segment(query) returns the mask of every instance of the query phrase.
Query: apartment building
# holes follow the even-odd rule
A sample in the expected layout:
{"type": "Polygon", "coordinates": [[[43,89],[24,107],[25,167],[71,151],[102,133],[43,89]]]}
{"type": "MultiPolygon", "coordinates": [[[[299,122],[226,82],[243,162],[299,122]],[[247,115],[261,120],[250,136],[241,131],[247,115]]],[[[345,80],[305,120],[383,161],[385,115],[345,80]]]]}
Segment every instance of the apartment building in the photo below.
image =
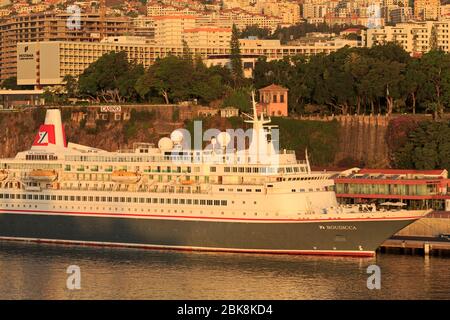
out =
{"type": "Polygon", "coordinates": [[[183,34],[183,38],[186,44],[190,47],[229,47],[230,45],[232,30],[231,28],[200,27],[189,29],[184,29],[183,34]]]}
{"type": "Polygon", "coordinates": [[[43,12],[41,13],[27,14],[8,17],[0,22],[0,82],[11,76],[16,76],[17,68],[17,44],[24,42],[49,41],[67,41],[98,42],[104,36],[112,36],[134,34],[134,28],[130,19],[118,17],[107,17],[102,23],[98,13],[82,13],[79,26],[68,26],[68,21],[71,22],[70,14],[66,13],[43,12]]]}
{"type": "Polygon", "coordinates": [[[196,26],[196,17],[192,15],[167,15],[163,16],[157,16],[153,17],[154,21],[155,33],[155,42],[162,45],[171,46],[182,46],[183,42],[183,33],[185,29],[194,29],[196,26]]]}
{"type": "Polygon", "coordinates": [[[421,20],[437,20],[439,16],[440,8],[440,0],[414,0],[414,15],[416,19],[421,20]]]}
{"type": "Polygon", "coordinates": [[[182,7],[174,5],[170,5],[162,4],[155,2],[149,2],[147,5],[147,16],[154,16],[177,15],[195,15],[200,13],[201,11],[193,9],[189,7],[182,7]]]}
{"type": "MultiPolygon", "coordinates": [[[[130,60],[148,67],[157,59],[173,55],[182,56],[185,52],[184,46],[173,46],[157,44],[148,39],[136,37],[108,37],[99,42],[51,41],[19,43],[17,47],[18,53],[18,85],[33,85],[39,87],[49,85],[60,85],[65,75],[78,76],[93,62],[106,53],[113,51],[125,51],[130,60]]],[[[281,45],[279,40],[266,40],[240,39],[241,52],[244,62],[250,62],[260,56],[266,56],[268,60],[277,60],[287,56],[303,55],[307,56],[319,54],[328,54],[346,46],[357,46],[359,42],[350,40],[336,39],[325,42],[311,43],[295,46],[287,46],[281,45]]],[[[231,51],[229,46],[191,46],[190,51],[193,56],[199,56],[209,65],[214,64],[214,60],[222,64],[226,64],[226,60],[230,58],[231,51]]]]}
{"type": "Polygon", "coordinates": [[[400,45],[408,52],[412,54],[428,52],[431,48],[432,38],[434,32],[436,39],[436,46],[440,49],[446,52],[449,52],[450,20],[443,20],[441,21],[431,21],[417,22],[401,23],[394,26],[386,26],[382,28],[366,29],[362,34],[363,42],[365,46],[370,47],[374,45],[383,44],[390,42],[396,43],[400,45]]]}

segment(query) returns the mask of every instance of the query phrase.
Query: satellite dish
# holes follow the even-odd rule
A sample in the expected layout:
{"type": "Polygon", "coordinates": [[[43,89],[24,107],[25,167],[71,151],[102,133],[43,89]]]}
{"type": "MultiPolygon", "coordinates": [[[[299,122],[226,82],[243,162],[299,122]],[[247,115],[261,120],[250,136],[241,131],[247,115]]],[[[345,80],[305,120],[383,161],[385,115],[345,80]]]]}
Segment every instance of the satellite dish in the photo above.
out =
{"type": "Polygon", "coordinates": [[[171,141],[175,144],[179,144],[183,141],[184,137],[183,133],[181,131],[177,130],[176,130],[172,132],[170,136],[171,141]]]}
{"type": "Polygon", "coordinates": [[[166,137],[160,139],[158,143],[158,148],[161,150],[171,150],[173,147],[173,143],[171,139],[166,137]]]}
{"type": "Polygon", "coordinates": [[[230,142],[231,141],[231,137],[229,133],[227,132],[220,132],[217,137],[218,142],[222,147],[226,147],[230,142]]]}

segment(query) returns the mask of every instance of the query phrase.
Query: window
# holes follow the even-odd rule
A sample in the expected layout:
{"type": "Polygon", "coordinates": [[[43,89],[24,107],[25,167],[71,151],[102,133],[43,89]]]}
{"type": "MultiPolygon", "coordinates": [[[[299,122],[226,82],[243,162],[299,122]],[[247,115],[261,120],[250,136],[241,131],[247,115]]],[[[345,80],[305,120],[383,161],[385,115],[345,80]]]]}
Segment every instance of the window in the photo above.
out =
{"type": "Polygon", "coordinates": [[[284,103],[284,94],[281,94],[280,97],[280,103],[284,103]]]}

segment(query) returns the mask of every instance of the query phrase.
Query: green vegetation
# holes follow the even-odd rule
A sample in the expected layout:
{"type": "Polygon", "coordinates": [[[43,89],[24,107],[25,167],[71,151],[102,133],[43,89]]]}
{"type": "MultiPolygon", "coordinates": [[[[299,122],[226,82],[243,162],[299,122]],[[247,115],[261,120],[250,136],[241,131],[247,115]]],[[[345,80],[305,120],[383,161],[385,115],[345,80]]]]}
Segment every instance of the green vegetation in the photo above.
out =
{"type": "Polygon", "coordinates": [[[231,54],[230,58],[231,62],[231,70],[232,76],[234,83],[234,88],[238,88],[242,83],[244,77],[243,72],[242,60],[241,56],[239,38],[239,32],[236,26],[233,23],[231,40],[230,44],[231,48],[231,54]]]}
{"type": "Polygon", "coordinates": [[[393,150],[394,156],[394,160],[393,165],[398,168],[411,168],[424,170],[437,169],[445,169],[450,170],[450,122],[423,121],[419,123],[414,130],[410,131],[404,144],[396,147],[398,148],[393,150]]]}
{"type": "Polygon", "coordinates": [[[279,140],[281,141],[280,149],[290,149],[296,151],[297,156],[302,157],[307,147],[311,164],[316,165],[324,165],[333,163],[339,143],[338,139],[339,135],[339,125],[337,121],[326,122],[318,121],[311,121],[299,120],[277,117],[273,117],[272,123],[279,126],[280,130],[280,136],[279,140]]]}
{"type": "Polygon", "coordinates": [[[285,44],[290,41],[306,36],[307,33],[315,32],[328,33],[338,33],[348,28],[353,27],[364,28],[363,26],[343,25],[336,25],[330,26],[324,23],[314,24],[305,23],[301,23],[296,25],[285,27],[277,28],[273,33],[268,29],[264,28],[260,28],[256,25],[248,26],[240,32],[240,38],[246,38],[252,36],[256,37],[260,39],[279,39],[282,44],[285,44]]]}
{"type": "Polygon", "coordinates": [[[20,85],[17,84],[17,77],[13,76],[4,80],[1,84],[1,88],[13,90],[29,89],[33,87],[32,86],[28,86],[20,85]]]}
{"type": "Polygon", "coordinates": [[[291,113],[305,113],[305,106],[312,104],[322,106],[323,113],[334,114],[373,114],[382,113],[391,114],[395,112],[431,112],[435,118],[441,117],[445,109],[450,106],[450,55],[440,51],[432,51],[423,55],[420,59],[411,58],[408,53],[394,43],[370,48],[344,48],[328,55],[317,55],[307,59],[301,56],[287,57],[283,60],[269,62],[264,58],[260,58],[256,65],[254,73],[254,84],[257,89],[274,83],[283,85],[289,89],[289,106],[291,113]]]}

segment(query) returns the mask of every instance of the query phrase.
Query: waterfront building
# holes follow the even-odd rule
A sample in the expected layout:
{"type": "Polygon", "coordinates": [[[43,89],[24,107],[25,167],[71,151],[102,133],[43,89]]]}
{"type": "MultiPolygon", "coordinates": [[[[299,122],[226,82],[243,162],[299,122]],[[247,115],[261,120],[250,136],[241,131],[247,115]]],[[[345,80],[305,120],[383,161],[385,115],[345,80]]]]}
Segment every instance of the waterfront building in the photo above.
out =
{"type": "Polygon", "coordinates": [[[335,183],[337,196],[340,202],[348,204],[365,203],[374,203],[379,204],[387,202],[400,202],[405,204],[409,208],[432,208],[436,210],[441,210],[450,211],[450,181],[447,170],[414,170],[392,169],[364,169],[354,168],[340,173],[332,174],[331,177],[335,183]]]}

